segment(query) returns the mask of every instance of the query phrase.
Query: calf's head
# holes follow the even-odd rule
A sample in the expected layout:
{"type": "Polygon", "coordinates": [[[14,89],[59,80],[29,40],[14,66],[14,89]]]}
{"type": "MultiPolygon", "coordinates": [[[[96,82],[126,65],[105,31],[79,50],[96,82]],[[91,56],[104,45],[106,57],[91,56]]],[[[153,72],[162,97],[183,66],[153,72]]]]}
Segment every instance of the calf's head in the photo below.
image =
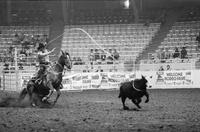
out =
{"type": "Polygon", "coordinates": [[[143,75],[142,78],[138,80],[137,79],[138,83],[136,83],[138,88],[141,90],[146,91],[146,90],[148,86],[148,81],[147,80],[143,75]]]}

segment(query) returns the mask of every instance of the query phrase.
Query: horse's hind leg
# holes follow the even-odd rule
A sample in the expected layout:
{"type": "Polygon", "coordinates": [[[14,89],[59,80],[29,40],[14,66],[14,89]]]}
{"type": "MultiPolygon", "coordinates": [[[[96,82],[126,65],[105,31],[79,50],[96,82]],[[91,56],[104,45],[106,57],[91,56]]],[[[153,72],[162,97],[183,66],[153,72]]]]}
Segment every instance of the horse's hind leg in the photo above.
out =
{"type": "Polygon", "coordinates": [[[34,107],[36,106],[35,99],[36,98],[34,94],[33,96],[33,93],[30,93],[29,96],[30,105],[34,107]]]}

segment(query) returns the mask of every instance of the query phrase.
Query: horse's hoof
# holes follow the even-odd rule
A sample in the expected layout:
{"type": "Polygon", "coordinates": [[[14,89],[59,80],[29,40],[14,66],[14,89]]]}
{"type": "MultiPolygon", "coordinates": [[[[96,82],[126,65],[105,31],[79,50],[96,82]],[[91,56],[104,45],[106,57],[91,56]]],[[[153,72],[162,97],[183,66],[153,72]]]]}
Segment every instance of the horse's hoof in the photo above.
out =
{"type": "Polygon", "coordinates": [[[141,109],[140,105],[139,107],[138,105],[138,109],[141,109]]]}
{"type": "Polygon", "coordinates": [[[33,106],[31,107],[36,107],[36,104],[34,103],[30,104],[33,106]]]}
{"type": "Polygon", "coordinates": [[[129,110],[129,107],[126,106],[122,108],[125,110],[129,110]]]}

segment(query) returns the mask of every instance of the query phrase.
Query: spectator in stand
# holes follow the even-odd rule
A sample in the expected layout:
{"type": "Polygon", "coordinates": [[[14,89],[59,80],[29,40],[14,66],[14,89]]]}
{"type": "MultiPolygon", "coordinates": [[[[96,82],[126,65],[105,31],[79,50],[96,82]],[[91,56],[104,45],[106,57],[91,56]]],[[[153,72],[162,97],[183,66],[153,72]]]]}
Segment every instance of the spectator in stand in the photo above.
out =
{"type": "Polygon", "coordinates": [[[4,61],[4,65],[3,72],[5,73],[9,73],[9,64],[5,62],[4,61]]]}
{"type": "Polygon", "coordinates": [[[198,51],[200,48],[200,31],[198,35],[197,34],[196,40],[198,43],[198,51]]]}
{"type": "Polygon", "coordinates": [[[79,57],[77,57],[78,66],[79,65],[83,65],[84,64],[81,58],[79,57]]]}
{"type": "Polygon", "coordinates": [[[94,57],[96,62],[97,63],[101,63],[99,62],[100,60],[100,54],[98,49],[95,49],[94,57]]]}
{"type": "Polygon", "coordinates": [[[19,45],[20,44],[19,35],[16,33],[14,36],[12,43],[14,45],[19,45]]]}
{"type": "Polygon", "coordinates": [[[94,50],[92,49],[90,49],[89,59],[90,61],[91,69],[93,69],[94,62],[95,60],[94,54],[94,50]]]}
{"type": "Polygon", "coordinates": [[[170,59],[171,57],[171,51],[170,53],[169,48],[166,48],[165,53],[165,59],[170,59]]]}
{"type": "Polygon", "coordinates": [[[23,65],[22,63],[17,64],[19,65],[18,69],[20,70],[24,70],[23,65]]]}
{"type": "Polygon", "coordinates": [[[20,52],[21,56],[22,54],[27,57],[27,52],[25,51],[28,51],[24,48],[22,48],[22,50],[20,52]]]}
{"type": "Polygon", "coordinates": [[[161,49],[160,56],[161,62],[164,63],[166,58],[165,57],[165,49],[163,49],[165,48],[161,49]]]}
{"type": "Polygon", "coordinates": [[[157,55],[156,54],[157,58],[156,56],[157,60],[160,60],[161,58],[161,49],[158,49],[156,53],[157,55]]]}
{"type": "Polygon", "coordinates": [[[77,60],[77,58],[75,57],[73,57],[73,65],[78,65],[77,60]]]}
{"type": "Polygon", "coordinates": [[[101,52],[100,57],[102,61],[105,61],[106,59],[106,54],[107,53],[103,52],[107,50],[105,48],[104,51],[102,49],[101,52]]]}
{"type": "Polygon", "coordinates": [[[112,54],[115,60],[118,60],[120,56],[119,55],[119,54],[116,49],[113,49],[113,54],[112,54]]]}
{"type": "Polygon", "coordinates": [[[112,49],[109,49],[109,56],[106,58],[109,60],[113,60],[113,58],[112,49]]]}
{"type": "Polygon", "coordinates": [[[180,54],[178,47],[175,47],[175,52],[174,50],[173,58],[177,58],[181,55],[180,54]]]}
{"type": "Polygon", "coordinates": [[[112,49],[109,49],[109,53],[107,59],[107,61],[108,59],[107,64],[113,64],[113,58],[112,49]]]}
{"type": "Polygon", "coordinates": [[[182,47],[181,54],[181,59],[186,59],[187,57],[187,52],[186,47],[182,47]]]}

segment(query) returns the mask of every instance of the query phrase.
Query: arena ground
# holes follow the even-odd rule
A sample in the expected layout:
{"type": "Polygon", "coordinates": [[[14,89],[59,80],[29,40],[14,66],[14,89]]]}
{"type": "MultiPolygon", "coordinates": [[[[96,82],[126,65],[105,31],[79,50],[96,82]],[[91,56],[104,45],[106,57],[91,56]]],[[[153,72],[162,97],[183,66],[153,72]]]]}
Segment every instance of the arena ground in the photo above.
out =
{"type": "MultiPolygon", "coordinates": [[[[50,109],[44,108],[35,108],[27,107],[23,108],[15,107],[0,107],[0,132],[69,132],[103,132],[107,131],[112,132],[127,132],[125,131],[149,132],[196,132],[200,131],[200,89],[173,89],[169,90],[150,90],[150,102],[146,104],[145,103],[141,103],[142,109],[137,112],[136,106],[133,105],[130,100],[125,103],[132,109],[128,111],[123,111],[121,101],[118,97],[118,91],[97,91],[97,90],[77,92],[63,92],[58,102],[55,107],[50,109]]],[[[19,93],[9,93],[1,91],[0,95],[3,97],[9,96],[16,97],[19,93]]]]}

